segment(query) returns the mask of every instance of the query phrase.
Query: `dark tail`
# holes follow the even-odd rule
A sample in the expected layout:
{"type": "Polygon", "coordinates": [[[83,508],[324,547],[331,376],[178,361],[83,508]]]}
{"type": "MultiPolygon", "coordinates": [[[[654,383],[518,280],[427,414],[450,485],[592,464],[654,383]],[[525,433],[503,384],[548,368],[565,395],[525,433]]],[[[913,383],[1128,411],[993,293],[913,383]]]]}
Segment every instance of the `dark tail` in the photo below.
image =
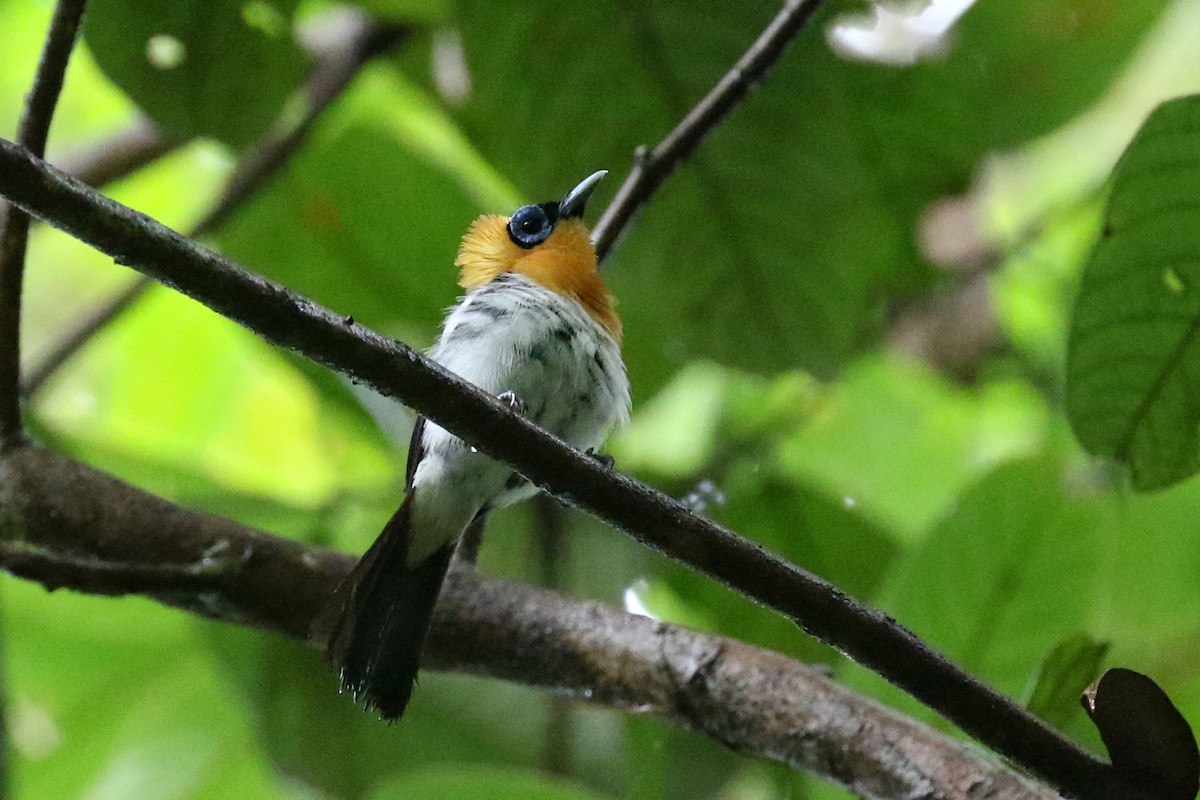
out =
{"type": "Polygon", "coordinates": [[[390,722],[399,719],[410,699],[416,679],[422,647],[455,545],[453,540],[413,566],[407,565],[412,503],[411,491],[369,550],[335,592],[313,626],[312,639],[325,649],[327,660],[339,670],[342,685],[358,700],[390,722]]]}

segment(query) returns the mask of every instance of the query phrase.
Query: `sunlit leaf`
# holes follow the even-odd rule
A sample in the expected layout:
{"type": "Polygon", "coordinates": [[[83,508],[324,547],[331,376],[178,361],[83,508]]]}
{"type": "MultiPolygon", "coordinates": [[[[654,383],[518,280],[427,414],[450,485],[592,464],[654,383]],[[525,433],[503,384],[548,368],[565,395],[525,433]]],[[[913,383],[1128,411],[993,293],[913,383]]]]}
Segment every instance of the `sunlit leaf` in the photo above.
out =
{"type": "Polygon", "coordinates": [[[396,462],[375,431],[350,415],[321,414],[321,397],[276,351],[206,309],[178,295],[158,289],[94,343],[40,406],[43,421],[59,435],[72,436],[94,447],[122,451],[135,458],[158,460],[204,474],[237,492],[265,494],[297,505],[318,506],[343,488],[381,486],[391,475],[396,462]]]}
{"type": "Polygon", "coordinates": [[[1053,648],[1039,667],[1026,707],[1049,724],[1062,728],[1069,719],[1080,712],[1078,699],[1083,690],[1099,674],[1101,664],[1110,646],[1108,642],[1100,642],[1084,634],[1077,634],[1062,641],[1053,648]]]}
{"type": "Polygon", "coordinates": [[[1001,380],[967,392],[920,365],[892,359],[868,358],[859,361],[813,405],[809,419],[781,442],[778,458],[782,469],[804,483],[842,500],[904,541],[920,539],[967,485],[998,463],[1035,451],[1043,434],[1045,409],[1025,384],[1001,380]]]}
{"type": "MultiPolygon", "coordinates": [[[[106,133],[115,132],[128,124],[135,108],[97,67],[86,48],[78,48],[71,57],[67,91],[60,96],[55,115],[53,133],[48,144],[51,156],[76,148],[106,133]]],[[[54,10],[54,4],[4,0],[0,5],[3,22],[0,26],[0,135],[13,139],[24,101],[37,67],[40,50],[54,10]]]]}
{"type": "Polygon", "coordinates": [[[630,427],[620,432],[610,448],[623,469],[681,477],[693,474],[704,467],[713,451],[727,380],[722,370],[710,364],[697,364],[681,373],[673,382],[650,402],[639,408],[630,427]]]}

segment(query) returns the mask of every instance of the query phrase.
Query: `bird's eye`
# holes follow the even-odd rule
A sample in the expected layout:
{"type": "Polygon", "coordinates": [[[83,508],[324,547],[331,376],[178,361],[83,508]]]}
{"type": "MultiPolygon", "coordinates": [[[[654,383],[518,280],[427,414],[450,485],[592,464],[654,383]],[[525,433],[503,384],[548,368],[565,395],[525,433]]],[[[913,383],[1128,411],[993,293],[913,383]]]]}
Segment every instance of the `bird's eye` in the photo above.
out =
{"type": "Polygon", "coordinates": [[[529,205],[521,208],[513,214],[508,225],[508,232],[512,241],[522,248],[529,249],[545,241],[553,230],[555,222],[542,206],[536,205],[529,205]]]}

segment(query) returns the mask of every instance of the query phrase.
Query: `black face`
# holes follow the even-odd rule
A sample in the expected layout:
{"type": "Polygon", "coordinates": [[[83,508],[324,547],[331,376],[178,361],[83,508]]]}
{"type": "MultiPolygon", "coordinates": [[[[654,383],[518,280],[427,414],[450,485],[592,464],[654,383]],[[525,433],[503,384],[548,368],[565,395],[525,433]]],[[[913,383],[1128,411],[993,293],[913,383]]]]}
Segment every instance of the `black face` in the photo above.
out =
{"type": "Polygon", "coordinates": [[[530,249],[544,242],[551,234],[558,220],[558,203],[550,202],[539,205],[527,205],[517,210],[512,216],[507,227],[510,238],[517,245],[525,249],[530,249]]]}

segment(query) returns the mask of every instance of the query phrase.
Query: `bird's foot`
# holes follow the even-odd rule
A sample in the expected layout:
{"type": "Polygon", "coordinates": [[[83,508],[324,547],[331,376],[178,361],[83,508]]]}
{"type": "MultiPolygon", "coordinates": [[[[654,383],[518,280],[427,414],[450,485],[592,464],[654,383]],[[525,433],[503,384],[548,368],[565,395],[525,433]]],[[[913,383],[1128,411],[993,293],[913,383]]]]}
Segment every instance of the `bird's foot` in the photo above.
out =
{"type": "Polygon", "coordinates": [[[611,470],[614,468],[615,462],[614,458],[610,455],[597,452],[595,448],[589,448],[586,452],[586,454],[598,462],[605,470],[611,470]]]}
{"type": "Polygon", "coordinates": [[[497,395],[497,399],[506,404],[515,412],[523,414],[525,411],[525,403],[511,390],[505,391],[497,395]]]}

